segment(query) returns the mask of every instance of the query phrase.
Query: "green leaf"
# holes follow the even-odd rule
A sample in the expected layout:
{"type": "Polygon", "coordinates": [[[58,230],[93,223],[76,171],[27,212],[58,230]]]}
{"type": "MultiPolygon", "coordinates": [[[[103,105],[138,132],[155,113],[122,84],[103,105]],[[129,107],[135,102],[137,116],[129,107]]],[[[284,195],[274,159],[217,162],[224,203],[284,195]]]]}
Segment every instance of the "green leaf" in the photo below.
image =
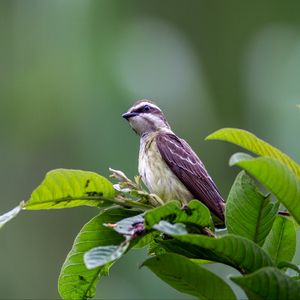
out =
{"type": "Polygon", "coordinates": [[[111,228],[124,237],[124,241],[119,245],[100,246],[93,248],[84,254],[84,262],[88,269],[91,269],[102,266],[118,259],[125,253],[129,246],[131,241],[134,241],[131,246],[137,243],[141,239],[144,232],[144,221],[143,214],[139,214],[134,216],[123,219],[114,224],[103,224],[107,227],[111,228]]]}
{"type": "Polygon", "coordinates": [[[231,157],[230,161],[230,165],[237,165],[244,169],[248,172],[254,176],[272,192],[277,198],[289,211],[296,221],[300,224],[300,180],[289,168],[279,161],[269,157],[263,157],[253,158],[249,155],[241,153],[236,153],[231,157]]]}
{"type": "Polygon", "coordinates": [[[196,226],[203,227],[211,227],[212,225],[212,220],[210,212],[208,208],[202,203],[198,200],[191,200],[188,204],[188,205],[181,209],[174,222],[178,223],[191,224],[198,225],[196,226]]]}
{"type": "Polygon", "coordinates": [[[159,232],[155,231],[154,231],[147,233],[139,238],[133,246],[135,248],[143,248],[148,245],[152,243],[157,236],[158,236],[159,232]]]}
{"type": "Polygon", "coordinates": [[[53,209],[74,207],[83,205],[94,206],[105,206],[113,204],[106,200],[108,200],[114,197],[115,193],[113,186],[107,179],[98,174],[92,172],[77,170],[58,169],[48,172],[43,182],[35,189],[30,198],[25,204],[24,208],[32,210],[41,209],[53,209]]]}
{"type": "Polygon", "coordinates": [[[179,201],[175,200],[168,202],[164,205],[153,209],[145,213],[145,226],[147,229],[151,229],[153,225],[158,224],[160,220],[163,220],[174,221],[174,220],[179,212],[180,214],[180,209],[181,205],[179,201]]]}
{"type": "Polygon", "coordinates": [[[193,224],[200,227],[210,227],[212,224],[211,216],[209,211],[207,207],[198,200],[191,200],[186,207],[182,208],[180,202],[176,201],[171,201],[164,205],[151,210],[145,213],[145,228],[151,229],[154,225],[159,223],[162,220],[167,221],[171,223],[176,223],[193,224]]]}
{"type": "Polygon", "coordinates": [[[213,133],[206,138],[208,140],[220,140],[229,142],[237,145],[243,147],[243,148],[261,156],[271,157],[280,161],[287,166],[300,178],[300,166],[292,159],[287,155],[271,145],[260,139],[253,134],[247,131],[239,129],[231,128],[225,128],[217,131],[213,133]]]}
{"type": "Polygon", "coordinates": [[[210,259],[218,261],[218,258],[214,256],[211,252],[199,247],[192,244],[187,243],[179,241],[180,240],[172,239],[156,238],[155,240],[155,244],[151,246],[148,252],[151,254],[155,253],[154,254],[158,255],[162,253],[169,252],[176,253],[187,257],[191,259],[201,259],[208,260],[208,255],[210,255],[210,259]],[[156,248],[158,249],[158,253],[156,253],[156,248]],[[206,253],[209,252],[211,253],[206,253]]]}
{"type": "Polygon", "coordinates": [[[237,177],[230,191],[226,204],[226,225],[229,233],[235,234],[249,239],[261,246],[271,229],[278,209],[278,205],[271,202],[269,197],[260,193],[253,179],[252,179],[242,170],[237,177]]]}
{"type": "Polygon", "coordinates": [[[267,267],[259,270],[251,274],[245,276],[233,277],[230,278],[243,289],[250,299],[261,300],[292,300],[299,299],[300,291],[300,283],[290,278],[281,272],[277,269],[273,267],[267,267]]]}
{"type": "Polygon", "coordinates": [[[63,299],[85,299],[93,297],[95,293],[96,285],[101,276],[107,275],[111,263],[104,266],[89,270],[86,267],[83,260],[84,253],[95,247],[104,246],[119,245],[124,239],[124,237],[113,230],[103,225],[105,223],[115,223],[122,219],[138,214],[138,211],[127,210],[119,208],[112,208],[103,211],[84,225],[77,236],[71,249],[62,267],[58,283],[59,293],[63,299]]]}
{"type": "Polygon", "coordinates": [[[116,245],[104,246],[96,247],[90,250],[84,254],[84,262],[87,268],[90,269],[103,266],[108,263],[112,262],[120,258],[126,251],[129,245],[129,241],[125,243],[121,243],[121,245],[115,246],[116,245]]]}
{"type": "Polygon", "coordinates": [[[277,266],[281,262],[291,262],[295,254],[296,248],[296,232],[294,224],[292,220],[282,216],[277,216],[273,224],[272,229],[265,241],[263,248],[271,257],[277,266]]]}
{"type": "Polygon", "coordinates": [[[0,228],[1,228],[8,222],[18,215],[20,211],[21,211],[24,204],[24,202],[21,202],[18,206],[4,214],[0,216],[0,228]]]}
{"type": "Polygon", "coordinates": [[[153,241],[149,244],[148,251],[147,250],[149,256],[150,254],[151,256],[156,255],[161,255],[166,253],[166,251],[163,247],[162,248],[160,244],[155,241],[153,241]]]}
{"type": "Polygon", "coordinates": [[[292,270],[300,275],[300,270],[299,266],[296,265],[288,262],[282,261],[279,264],[278,262],[277,268],[281,269],[285,269],[288,268],[292,270]]]}
{"type": "Polygon", "coordinates": [[[226,283],[219,277],[213,273],[191,261],[185,257],[177,254],[169,253],[151,258],[145,261],[142,266],[146,266],[160,278],[174,288],[181,292],[195,296],[200,299],[236,299],[235,295],[227,283],[226,283]]]}
{"type": "Polygon", "coordinates": [[[192,258],[205,259],[226,264],[231,266],[243,273],[249,273],[265,266],[275,266],[269,255],[256,244],[248,239],[234,235],[228,235],[218,238],[207,237],[207,236],[196,234],[188,234],[186,235],[172,235],[177,240],[163,242],[159,243],[169,251],[181,253],[186,250],[185,255],[192,258]],[[190,257],[189,253],[193,254],[190,257]]]}

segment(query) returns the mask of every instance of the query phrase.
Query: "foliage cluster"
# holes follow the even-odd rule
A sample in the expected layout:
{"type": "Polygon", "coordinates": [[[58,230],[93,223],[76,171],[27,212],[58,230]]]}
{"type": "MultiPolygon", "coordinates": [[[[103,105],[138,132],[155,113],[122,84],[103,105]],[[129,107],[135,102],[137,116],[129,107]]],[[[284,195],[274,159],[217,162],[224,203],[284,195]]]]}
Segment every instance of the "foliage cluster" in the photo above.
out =
{"type": "Polygon", "coordinates": [[[112,176],[120,182],[114,185],[107,179],[93,172],[60,169],[49,172],[44,180],[33,192],[30,199],[0,217],[0,227],[16,216],[21,210],[59,209],[85,205],[96,207],[100,212],[80,230],[62,267],[58,282],[59,293],[63,299],[83,299],[92,298],[95,294],[97,284],[101,277],[107,275],[111,266],[127,252],[134,248],[147,247],[149,256],[142,264],[178,291],[192,295],[200,299],[237,299],[231,287],[222,278],[205,268],[204,264],[218,262],[231,266],[240,272],[240,276],[231,276],[230,279],[244,290],[249,299],[296,299],[300,294],[300,268],[292,263],[296,248],[296,231],[300,222],[300,166],[288,156],[245,130],[228,128],[217,131],[206,138],[210,140],[216,139],[234,143],[255,154],[237,153],[230,158],[230,166],[238,166],[243,169],[235,179],[226,202],[226,231],[215,230],[210,212],[199,200],[192,200],[185,208],[176,200],[164,204],[156,195],[150,194],[142,188],[139,176],[132,181],[120,171],[112,170],[112,176]],[[270,192],[262,193],[260,183],[270,192]]]}

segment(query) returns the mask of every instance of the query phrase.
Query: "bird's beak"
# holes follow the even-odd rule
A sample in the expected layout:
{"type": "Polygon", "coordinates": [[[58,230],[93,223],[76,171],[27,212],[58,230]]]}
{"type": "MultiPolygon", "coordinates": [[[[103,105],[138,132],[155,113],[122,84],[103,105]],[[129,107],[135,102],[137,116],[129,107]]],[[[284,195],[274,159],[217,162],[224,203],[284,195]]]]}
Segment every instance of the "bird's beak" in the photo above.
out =
{"type": "Polygon", "coordinates": [[[130,118],[138,115],[138,113],[134,112],[127,112],[123,114],[122,113],[122,117],[126,119],[127,120],[131,119],[130,118]]]}

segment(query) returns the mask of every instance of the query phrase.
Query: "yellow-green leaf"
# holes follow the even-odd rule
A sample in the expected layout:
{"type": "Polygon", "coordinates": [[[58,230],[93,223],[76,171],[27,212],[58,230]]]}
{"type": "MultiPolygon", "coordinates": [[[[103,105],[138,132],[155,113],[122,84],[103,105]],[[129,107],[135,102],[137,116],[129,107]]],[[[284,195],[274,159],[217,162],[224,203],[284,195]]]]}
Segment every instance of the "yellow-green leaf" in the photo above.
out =
{"type": "Polygon", "coordinates": [[[117,208],[111,208],[100,211],[100,214],[95,217],[85,224],[78,234],[70,251],[62,267],[58,282],[58,288],[60,296],[64,299],[72,300],[73,299],[79,300],[80,299],[85,300],[93,297],[96,291],[96,285],[102,276],[106,276],[113,262],[110,262],[100,267],[92,269],[87,269],[84,262],[84,253],[85,253],[95,247],[104,246],[120,245],[124,239],[124,237],[108,227],[104,226],[105,223],[115,223],[125,218],[137,214],[136,211],[117,208]]]}
{"type": "Polygon", "coordinates": [[[229,233],[236,234],[249,239],[261,246],[264,242],[266,237],[270,231],[278,210],[278,204],[272,203],[268,195],[263,195],[258,189],[253,179],[247,175],[245,171],[241,171],[238,175],[229,193],[226,204],[226,225],[229,233]]]}
{"type": "Polygon", "coordinates": [[[283,216],[277,216],[273,224],[272,229],[265,241],[263,248],[271,257],[277,266],[281,262],[291,262],[295,254],[296,248],[296,231],[293,220],[283,216]]]}
{"type": "Polygon", "coordinates": [[[254,176],[272,192],[277,198],[289,211],[296,221],[300,224],[300,178],[296,176],[286,165],[279,161],[270,157],[262,157],[254,158],[249,155],[241,153],[235,153],[230,160],[230,165],[238,165],[254,176]]]}
{"type": "Polygon", "coordinates": [[[161,220],[168,221],[172,223],[176,223],[193,224],[200,227],[210,227],[212,224],[211,216],[209,211],[207,207],[198,200],[194,200],[190,201],[186,207],[182,208],[179,201],[174,200],[169,202],[162,206],[153,209],[149,211],[145,214],[145,224],[146,228],[151,229],[153,225],[158,224],[161,220]]]}
{"type": "Polygon", "coordinates": [[[75,207],[83,205],[92,206],[106,206],[112,204],[108,200],[114,197],[115,193],[112,183],[102,176],[96,173],[79,170],[55,169],[47,173],[44,180],[33,192],[29,200],[25,203],[24,208],[29,210],[46,209],[54,209],[75,207]]]}
{"type": "Polygon", "coordinates": [[[278,160],[282,162],[286,165],[300,178],[300,167],[298,163],[297,163],[287,155],[278,149],[264,141],[259,138],[253,134],[245,130],[233,128],[223,128],[209,135],[206,139],[209,140],[220,140],[229,142],[237,145],[243,147],[243,148],[261,156],[266,156],[271,157],[278,160]]]}

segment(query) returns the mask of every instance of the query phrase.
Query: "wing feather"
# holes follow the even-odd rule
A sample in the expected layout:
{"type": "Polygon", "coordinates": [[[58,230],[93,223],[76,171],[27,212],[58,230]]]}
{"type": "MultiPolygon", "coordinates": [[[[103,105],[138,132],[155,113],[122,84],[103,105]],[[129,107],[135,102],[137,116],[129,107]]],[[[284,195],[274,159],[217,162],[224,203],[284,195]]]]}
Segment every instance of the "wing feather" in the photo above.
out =
{"type": "Polygon", "coordinates": [[[217,217],[224,221],[224,201],[211,177],[209,175],[204,165],[199,158],[188,144],[188,143],[173,134],[167,133],[161,133],[157,135],[157,146],[162,157],[172,171],[193,195],[197,199],[204,203],[217,217]]]}

